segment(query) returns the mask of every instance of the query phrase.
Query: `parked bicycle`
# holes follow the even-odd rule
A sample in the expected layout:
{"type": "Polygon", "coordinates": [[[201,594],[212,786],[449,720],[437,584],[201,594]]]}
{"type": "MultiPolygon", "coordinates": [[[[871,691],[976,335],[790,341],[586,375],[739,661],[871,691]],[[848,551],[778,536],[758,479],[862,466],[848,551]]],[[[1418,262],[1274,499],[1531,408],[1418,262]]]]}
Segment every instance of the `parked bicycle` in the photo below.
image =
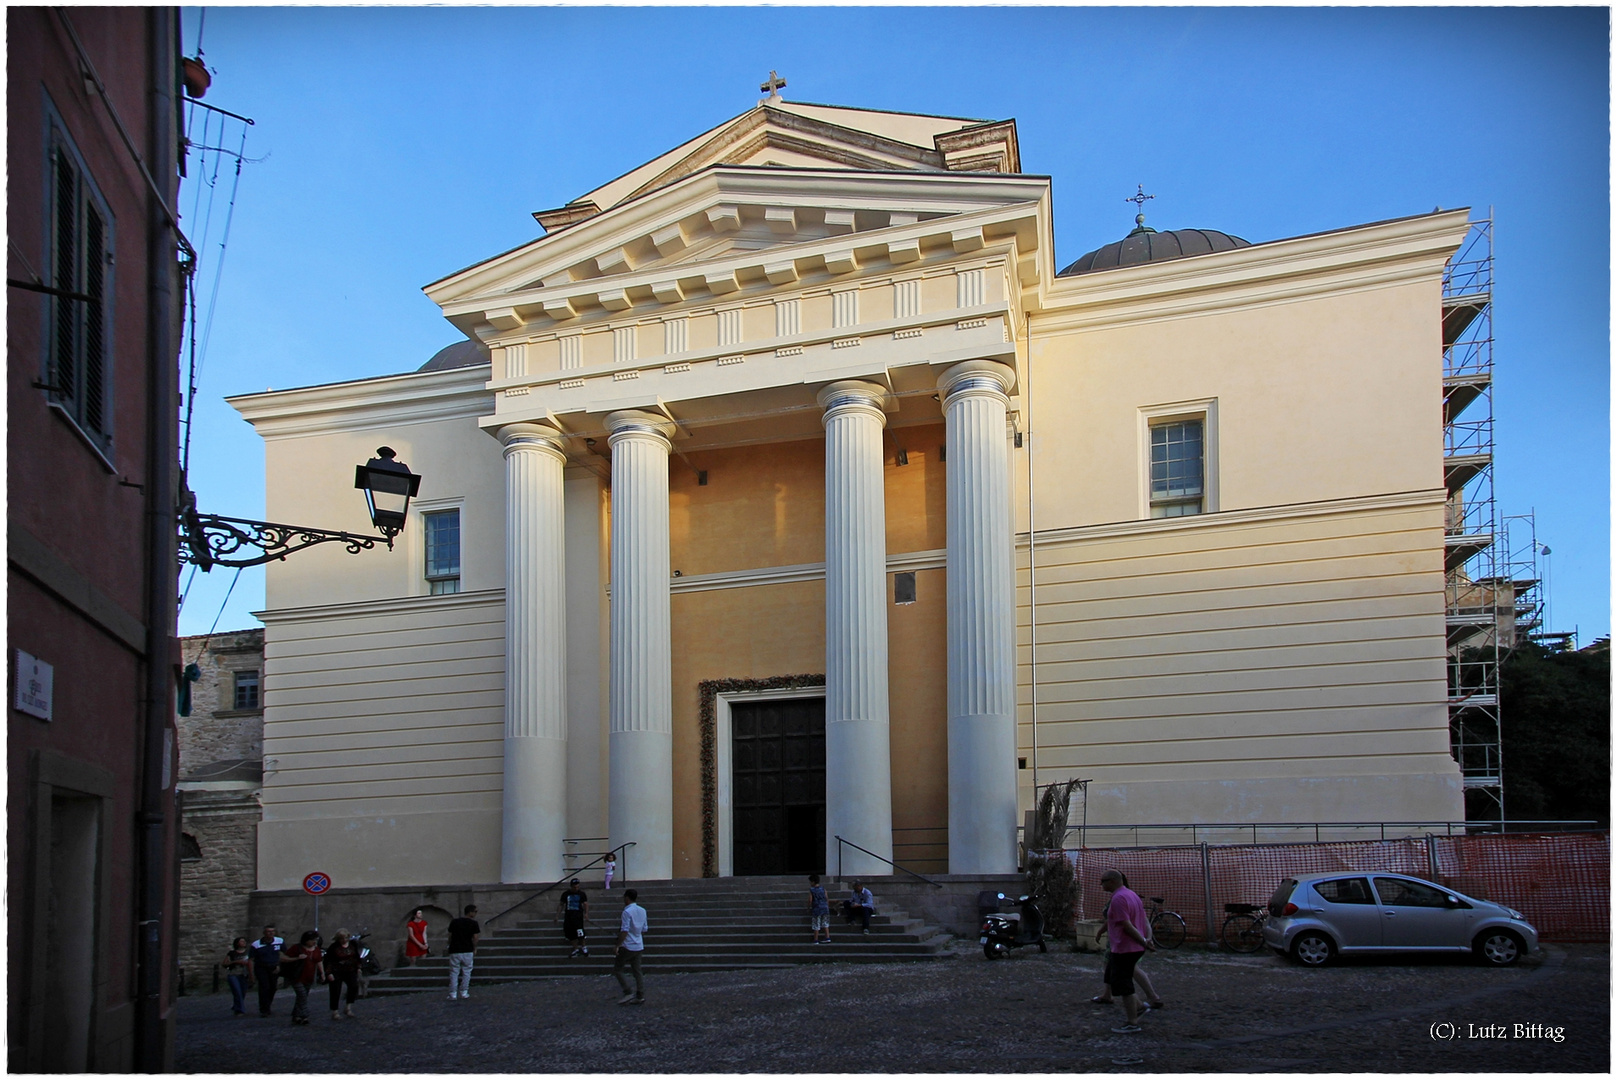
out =
{"type": "Polygon", "coordinates": [[[1156,946],[1160,949],[1177,949],[1186,939],[1186,923],[1178,913],[1163,908],[1164,899],[1160,897],[1150,897],[1150,918],[1149,923],[1156,946]]]}
{"type": "Polygon", "coordinates": [[[1229,903],[1224,906],[1227,916],[1221,928],[1221,941],[1226,948],[1238,953],[1256,953],[1264,947],[1263,928],[1268,916],[1267,906],[1241,903],[1229,903]]]}

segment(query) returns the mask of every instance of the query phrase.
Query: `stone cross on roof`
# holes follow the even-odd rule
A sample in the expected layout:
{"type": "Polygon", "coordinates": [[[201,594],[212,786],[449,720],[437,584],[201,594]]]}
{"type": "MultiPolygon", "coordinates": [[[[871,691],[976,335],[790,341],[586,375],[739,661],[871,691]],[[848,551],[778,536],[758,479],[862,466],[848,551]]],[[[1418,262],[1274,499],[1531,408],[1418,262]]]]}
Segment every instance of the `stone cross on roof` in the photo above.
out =
{"type": "Polygon", "coordinates": [[[776,102],[782,100],[779,90],[787,86],[787,81],[783,78],[779,77],[776,71],[771,70],[768,79],[760,85],[760,91],[769,93],[768,102],[776,102]]]}

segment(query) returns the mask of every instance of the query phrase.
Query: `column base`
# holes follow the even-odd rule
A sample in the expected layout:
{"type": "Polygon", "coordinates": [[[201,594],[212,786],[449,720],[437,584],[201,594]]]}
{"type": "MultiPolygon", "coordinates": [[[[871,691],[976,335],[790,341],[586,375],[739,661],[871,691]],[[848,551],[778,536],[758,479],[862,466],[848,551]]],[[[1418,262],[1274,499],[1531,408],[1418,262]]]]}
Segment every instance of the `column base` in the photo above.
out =
{"type": "Polygon", "coordinates": [[[1016,737],[1014,717],[1007,715],[951,716],[948,725],[949,747],[949,873],[954,874],[992,874],[1017,872],[1016,834],[1018,811],[1016,780],[1016,737]]]}
{"type": "Polygon", "coordinates": [[[610,784],[609,801],[610,847],[632,842],[636,845],[617,858],[624,881],[671,879],[674,875],[674,856],[672,836],[672,738],[670,734],[644,731],[619,731],[609,735],[610,784]]]}
{"type": "Polygon", "coordinates": [[[501,881],[506,882],[554,881],[563,875],[563,844],[566,826],[566,740],[534,736],[505,738],[501,881]]]}

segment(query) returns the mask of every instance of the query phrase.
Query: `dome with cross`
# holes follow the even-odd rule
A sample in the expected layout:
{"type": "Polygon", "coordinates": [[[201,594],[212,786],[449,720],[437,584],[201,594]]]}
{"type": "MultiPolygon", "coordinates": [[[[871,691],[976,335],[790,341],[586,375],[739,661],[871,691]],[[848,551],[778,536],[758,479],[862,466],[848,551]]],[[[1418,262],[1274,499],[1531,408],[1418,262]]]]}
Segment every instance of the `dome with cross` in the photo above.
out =
{"type": "Polygon", "coordinates": [[[1136,227],[1122,240],[1089,252],[1059,272],[1057,276],[1073,276],[1096,271],[1207,254],[1251,246],[1247,240],[1214,230],[1189,229],[1159,232],[1145,225],[1144,204],[1157,196],[1144,193],[1142,183],[1134,196],[1127,197],[1124,201],[1135,204],[1138,212],[1135,219],[1136,227]]]}
{"type": "Polygon", "coordinates": [[[1060,271],[1058,276],[1071,276],[1110,269],[1213,253],[1251,246],[1249,241],[1217,230],[1187,229],[1159,232],[1144,225],[1141,219],[1136,228],[1123,239],[1087,253],[1060,271]]]}

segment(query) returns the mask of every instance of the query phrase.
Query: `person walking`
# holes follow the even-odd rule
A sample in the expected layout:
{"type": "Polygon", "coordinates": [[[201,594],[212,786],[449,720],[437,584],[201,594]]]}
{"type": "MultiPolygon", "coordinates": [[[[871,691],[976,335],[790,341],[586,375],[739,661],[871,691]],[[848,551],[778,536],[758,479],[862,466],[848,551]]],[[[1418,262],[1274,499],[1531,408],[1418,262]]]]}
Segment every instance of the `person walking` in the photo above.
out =
{"type": "Polygon", "coordinates": [[[572,948],[567,957],[589,956],[585,926],[588,913],[587,893],[581,889],[579,878],[572,878],[569,889],[559,898],[557,920],[563,923],[563,935],[572,948]]]}
{"type": "Polygon", "coordinates": [[[247,938],[237,937],[228,951],[223,964],[233,1000],[232,1009],[233,1016],[245,1016],[245,993],[251,983],[251,953],[247,938]]]}
{"type": "Polygon", "coordinates": [[[643,936],[648,927],[646,911],[637,902],[637,889],[625,889],[624,894],[625,905],[621,916],[614,970],[614,975],[623,991],[618,1005],[639,1005],[644,1003],[642,962],[644,949],[643,936]],[[633,971],[634,989],[631,993],[628,981],[624,973],[626,967],[633,971]]]}
{"type": "Polygon", "coordinates": [[[359,981],[360,949],[352,942],[348,929],[339,929],[336,933],[332,944],[325,954],[325,960],[330,999],[329,1004],[333,1020],[340,1020],[345,1015],[351,1019],[354,1015],[352,1007],[358,995],[359,981]],[[344,986],[348,989],[344,1012],[339,1012],[339,1003],[344,986]]]}
{"type": "Polygon", "coordinates": [[[808,878],[809,884],[809,915],[811,926],[812,944],[817,945],[821,943],[821,934],[824,933],[824,943],[830,944],[828,896],[818,874],[809,874],[808,878]]]}
{"type": "Polygon", "coordinates": [[[449,999],[468,999],[470,980],[474,963],[475,948],[480,935],[480,925],[474,918],[478,910],[475,905],[467,904],[463,916],[452,920],[448,927],[448,956],[450,968],[450,982],[449,999]]]}
{"type": "Polygon", "coordinates": [[[428,926],[422,910],[418,908],[412,914],[406,925],[407,935],[404,950],[405,962],[407,966],[414,966],[419,958],[428,955],[429,949],[426,935],[428,926]]]}
{"type": "Polygon", "coordinates": [[[868,935],[870,931],[870,920],[874,912],[874,902],[872,892],[856,880],[851,883],[850,897],[843,902],[843,914],[846,924],[851,924],[857,919],[861,921],[863,934],[868,935]]]}
{"type": "MultiPolygon", "coordinates": [[[[1165,1005],[1145,971],[1136,966],[1134,973],[1134,982],[1144,993],[1146,999],[1142,1006],[1142,1012],[1163,1009],[1165,1005]]],[[[1106,920],[1110,899],[1101,914],[1101,924],[1096,933],[1096,943],[1106,942],[1104,958],[1105,962],[1109,962],[1111,950],[1110,943],[1106,935],[1106,920]]],[[[1103,986],[1100,994],[1090,999],[1092,1004],[1101,1005],[1110,1005],[1114,1001],[1110,985],[1103,981],[1103,986]]],[[[1126,874],[1120,872],[1122,881],[1125,886],[1129,884],[1126,874]]]]}
{"type": "Polygon", "coordinates": [[[604,878],[603,885],[603,891],[610,890],[612,881],[616,870],[616,863],[615,854],[609,851],[605,856],[604,862],[603,873],[604,878]]]}
{"type": "Polygon", "coordinates": [[[291,1019],[293,1025],[305,1025],[309,1024],[308,1001],[311,988],[316,982],[325,982],[324,954],[319,945],[319,935],[315,930],[303,932],[299,944],[290,946],[282,951],[282,962],[289,966],[289,982],[296,996],[291,1019]]]}
{"type": "Polygon", "coordinates": [[[1106,970],[1106,980],[1113,995],[1123,1000],[1126,1022],[1111,1029],[1114,1033],[1136,1033],[1142,1030],[1138,1024],[1139,1010],[1134,984],[1134,969],[1144,952],[1155,948],[1149,937],[1149,924],[1140,898],[1124,884],[1121,871],[1109,868],[1100,877],[1101,886],[1111,896],[1107,906],[1106,929],[1111,948],[1106,970]]]}
{"type": "Polygon", "coordinates": [[[249,947],[254,978],[257,985],[259,1004],[259,1016],[264,1017],[272,1016],[272,1003],[278,987],[283,939],[276,935],[274,925],[266,925],[263,929],[263,936],[249,947]]]}

